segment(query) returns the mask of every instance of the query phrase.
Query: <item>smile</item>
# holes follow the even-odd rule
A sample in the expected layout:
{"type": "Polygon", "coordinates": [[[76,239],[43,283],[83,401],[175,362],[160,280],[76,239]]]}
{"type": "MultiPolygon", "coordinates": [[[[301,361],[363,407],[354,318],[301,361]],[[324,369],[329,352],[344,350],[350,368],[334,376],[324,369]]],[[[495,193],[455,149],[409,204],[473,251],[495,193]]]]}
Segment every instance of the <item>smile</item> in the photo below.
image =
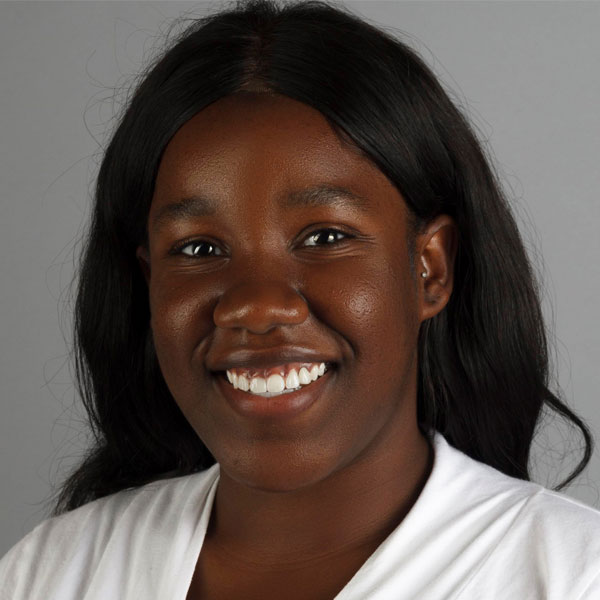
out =
{"type": "Polygon", "coordinates": [[[226,373],[227,379],[234,388],[253,395],[265,397],[271,397],[278,396],[296,391],[311,384],[325,374],[329,370],[325,362],[319,363],[290,363],[260,370],[243,368],[228,369],[226,373]]]}

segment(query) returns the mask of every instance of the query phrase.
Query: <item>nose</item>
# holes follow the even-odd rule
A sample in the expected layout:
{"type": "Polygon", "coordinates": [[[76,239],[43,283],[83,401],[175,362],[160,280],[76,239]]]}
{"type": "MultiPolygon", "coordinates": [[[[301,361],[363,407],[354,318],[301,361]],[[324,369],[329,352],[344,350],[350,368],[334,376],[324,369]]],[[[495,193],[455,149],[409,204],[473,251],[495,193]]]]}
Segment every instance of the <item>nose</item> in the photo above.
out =
{"type": "Polygon", "coordinates": [[[226,291],[219,301],[214,310],[213,317],[216,326],[223,328],[242,328],[255,333],[265,333],[278,326],[302,324],[307,318],[309,311],[306,301],[301,295],[287,285],[277,283],[259,282],[247,282],[226,291]]]}

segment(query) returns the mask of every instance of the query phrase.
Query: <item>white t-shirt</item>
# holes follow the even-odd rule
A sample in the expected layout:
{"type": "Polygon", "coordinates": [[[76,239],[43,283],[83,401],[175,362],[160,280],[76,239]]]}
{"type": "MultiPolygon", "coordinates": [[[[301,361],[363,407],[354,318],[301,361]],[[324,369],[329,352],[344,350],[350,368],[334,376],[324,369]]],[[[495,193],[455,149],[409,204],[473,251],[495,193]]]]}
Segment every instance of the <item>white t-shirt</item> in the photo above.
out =
{"type": "MultiPolygon", "coordinates": [[[[600,512],[581,503],[531,483],[516,480],[473,460],[449,445],[438,432],[433,439],[435,457],[432,472],[412,510],[355,574],[334,600],[468,600],[600,600],[600,512]]],[[[0,600],[185,600],[207,527],[219,477],[218,463],[202,473],[156,482],[91,502],[73,511],[45,521],[24,538],[0,562],[0,600]]]]}

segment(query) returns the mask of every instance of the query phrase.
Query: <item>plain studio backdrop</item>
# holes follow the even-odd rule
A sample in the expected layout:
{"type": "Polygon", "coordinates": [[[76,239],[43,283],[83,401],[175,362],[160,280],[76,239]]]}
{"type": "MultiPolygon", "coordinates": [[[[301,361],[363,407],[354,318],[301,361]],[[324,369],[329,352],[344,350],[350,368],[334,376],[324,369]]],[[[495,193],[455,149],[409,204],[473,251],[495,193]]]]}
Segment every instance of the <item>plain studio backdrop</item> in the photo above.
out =
{"type": "MultiPolygon", "coordinates": [[[[87,434],[82,411],[77,402],[69,360],[72,310],[70,283],[90,205],[90,196],[102,148],[134,77],[160,48],[174,18],[190,13],[200,15],[222,6],[220,2],[194,3],[162,2],[0,2],[0,324],[1,427],[0,432],[0,555],[47,516],[51,493],[85,449],[87,434]]],[[[527,246],[544,281],[544,309],[549,329],[558,336],[552,361],[566,400],[600,438],[600,321],[598,314],[600,291],[600,167],[600,2],[375,2],[347,2],[357,14],[404,36],[441,78],[472,121],[490,149],[512,202],[527,246]]],[[[547,429],[535,439],[532,461],[535,481],[554,486],[577,462],[579,443],[564,442],[574,433],[550,420],[547,429]]],[[[565,493],[600,508],[600,450],[586,471],[565,493]]]]}

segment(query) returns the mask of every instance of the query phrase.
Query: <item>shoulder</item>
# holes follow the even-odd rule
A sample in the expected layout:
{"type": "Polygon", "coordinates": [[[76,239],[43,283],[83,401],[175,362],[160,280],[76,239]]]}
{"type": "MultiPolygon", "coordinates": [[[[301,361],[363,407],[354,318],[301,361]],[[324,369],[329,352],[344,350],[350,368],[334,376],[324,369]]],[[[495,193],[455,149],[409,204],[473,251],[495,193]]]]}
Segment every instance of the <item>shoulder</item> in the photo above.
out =
{"type": "MultiPolygon", "coordinates": [[[[445,472],[438,474],[441,483],[454,490],[452,496],[455,502],[453,520],[464,524],[463,534],[471,537],[473,547],[481,548],[466,596],[496,588],[512,594],[504,597],[526,597],[533,588],[546,598],[586,598],[590,586],[600,586],[600,511],[566,495],[549,490],[535,483],[512,478],[487,465],[474,460],[450,445],[437,433],[434,441],[436,453],[445,472]]],[[[600,593],[600,589],[594,587],[595,593],[600,593]]]]}
{"type": "Polygon", "coordinates": [[[527,524],[530,533],[534,533],[551,541],[553,535],[560,533],[563,545],[570,540],[586,541],[593,538],[600,547],[600,511],[564,494],[547,489],[536,483],[513,478],[487,465],[477,461],[449,445],[440,434],[436,434],[434,440],[436,461],[435,486],[444,488],[463,510],[478,511],[482,517],[488,513],[493,515],[494,519],[503,518],[515,527],[527,524]]]}
{"type": "Polygon", "coordinates": [[[550,490],[537,483],[511,477],[488,465],[474,459],[449,444],[441,434],[435,432],[432,437],[435,460],[431,478],[436,480],[435,485],[449,488],[466,495],[466,501],[479,502],[490,500],[497,503],[528,505],[528,510],[550,510],[560,507],[564,510],[595,521],[600,517],[600,511],[564,494],[550,490]]]}
{"type": "Polygon", "coordinates": [[[181,520],[198,518],[198,510],[218,477],[218,464],[202,472],[187,476],[155,481],[138,488],[124,490],[84,505],[72,511],[46,520],[39,525],[12,548],[0,561],[0,600],[43,597],[50,598],[76,598],[77,592],[69,595],[61,590],[66,586],[74,590],[85,584],[85,578],[92,578],[95,565],[119,555],[130,553],[127,559],[130,563],[139,550],[160,542],[161,537],[185,525],[181,520]],[[45,588],[55,593],[38,594],[35,590],[45,588]],[[185,511],[186,506],[196,506],[196,511],[185,511]]]}
{"type": "Polygon", "coordinates": [[[567,544],[571,540],[583,538],[597,541],[596,547],[600,547],[600,511],[566,495],[543,488],[540,488],[536,493],[531,495],[523,510],[522,519],[529,521],[538,534],[544,534],[549,537],[556,531],[561,531],[561,544],[567,544]]]}

